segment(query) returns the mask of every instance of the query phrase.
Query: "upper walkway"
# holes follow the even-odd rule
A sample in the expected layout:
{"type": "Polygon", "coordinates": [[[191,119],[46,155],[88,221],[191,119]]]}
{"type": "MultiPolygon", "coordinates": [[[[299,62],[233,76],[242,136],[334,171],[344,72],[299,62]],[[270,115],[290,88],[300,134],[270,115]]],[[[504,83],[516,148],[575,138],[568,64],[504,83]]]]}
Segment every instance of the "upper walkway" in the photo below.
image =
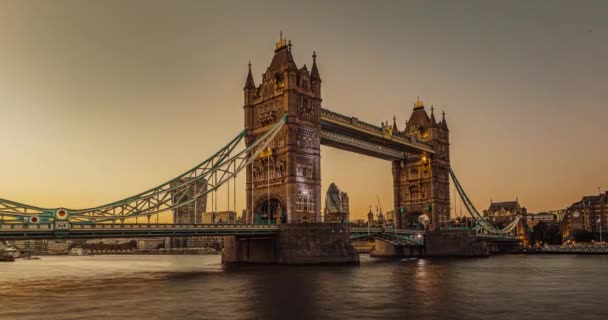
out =
{"type": "Polygon", "coordinates": [[[434,152],[430,144],[405,135],[402,133],[392,131],[392,126],[380,127],[359,120],[358,118],[346,116],[326,109],[321,109],[321,144],[378,158],[389,160],[397,160],[404,159],[407,153],[416,154],[428,153],[433,154],[434,152]]]}

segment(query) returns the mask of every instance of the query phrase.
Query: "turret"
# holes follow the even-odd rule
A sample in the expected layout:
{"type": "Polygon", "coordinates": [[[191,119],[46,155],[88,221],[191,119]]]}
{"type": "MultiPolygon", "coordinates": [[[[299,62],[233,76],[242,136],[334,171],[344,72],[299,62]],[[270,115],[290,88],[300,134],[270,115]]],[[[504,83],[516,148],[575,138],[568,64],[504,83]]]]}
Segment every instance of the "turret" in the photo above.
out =
{"type": "Polygon", "coordinates": [[[449,131],[445,117],[445,111],[443,111],[442,114],[442,120],[440,124],[441,124],[442,129],[446,131],[446,132],[450,132],[449,131]]]}
{"type": "Polygon", "coordinates": [[[424,129],[426,129],[429,124],[430,119],[429,119],[428,115],[425,110],[423,101],[418,98],[416,102],[415,102],[413,111],[411,114],[409,121],[407,121],[405,130],[407,134],[411,134],[414,132],[410,130],[413,126],[415,131],[422,135],[424,129]]]}
{"type": "Polygon", "coordinates": [[[248,73],[244,88],[243,87],[244,93],[244,105],[245,123],[245,127],[250,130],[253,129],[254,124],[253,123],[253,106],[257,91],[253,78],[251,68],[251,61],[248,64],[248,73]]]}
{"type": "Polygon", "coordinates": [[[393,133],[397,133],[398,132],[398,128],[396,122],[396,117],[394,114],[393,119],[393,125],[392,129],[393,133]]]}
{"type": "Polygon", "coordinates": [[[321,79],[318,70],[316,62],[316,56],[317,58],[316,52],[313,52],[313,63],[310,74],[311,85],[313,93],[316,97],[320,97],[321,95],[321,79]]]}
{"type": "Polygon", "coordinates": [[[367,216],[368,218],[368,226],[371,227],[373,226],[374,218],[373,218],[374,216],[370,205],[370,209],[367,216]]]}
{"type": "Polygon", "coordinates": [[[252,75],[251,66],[251,62],[249,62],[248,67],[248,73],[246,81],[244,88],[245,100],[245,105],[252,105],[255,98],[255,96],[257,89],[252,75]]]}
{"type": "Polygon", "coordinates": [[[435,107],[431,106],[431,114],[430,118],[429,125],[431,128],[437,128],[438,126],[438,125],[434,116],[434,108],[435,107]]]}

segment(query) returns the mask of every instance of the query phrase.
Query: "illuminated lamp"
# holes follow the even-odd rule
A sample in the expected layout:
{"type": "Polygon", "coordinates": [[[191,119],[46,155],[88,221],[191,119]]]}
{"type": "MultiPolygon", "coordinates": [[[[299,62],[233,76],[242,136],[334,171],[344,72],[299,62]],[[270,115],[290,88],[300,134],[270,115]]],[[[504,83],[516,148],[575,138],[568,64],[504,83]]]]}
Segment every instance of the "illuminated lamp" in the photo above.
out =
{"type": "Polygon", "coordinates": [[[61,209],[57,209],[55,213],[55,218],[60,220],[64,220],[68,218],[69,214],[67,209],[59,208],[61,209]]]}

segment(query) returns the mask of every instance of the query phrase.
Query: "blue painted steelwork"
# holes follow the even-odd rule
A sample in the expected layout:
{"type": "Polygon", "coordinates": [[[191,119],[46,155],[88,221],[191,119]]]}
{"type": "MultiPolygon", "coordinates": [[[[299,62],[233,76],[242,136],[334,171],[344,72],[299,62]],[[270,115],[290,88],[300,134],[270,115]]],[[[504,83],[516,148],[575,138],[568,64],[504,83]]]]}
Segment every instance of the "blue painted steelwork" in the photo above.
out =
{"type": "Polygon", "coordinates": [[[126,219],[144,216],[149,218],[154,215],[170,211],[194,202],[212,192],[232,179],[266,149],[287,120],[286,114],[281,119],[259,138],[247,147],[237,152],[237,148],[246,135],[246,131],[244,130],[212,156],[195,167],[179,176],[156,187],[128,198],[101,206],[85,209],[41,208],[4,199],[0,199],[0,219],[3,223],[30,224],[38,224],[49,223],[59,220],[66,220],[72,223],[83,222],[93,223],[122,221],[126,219]],[[196,188],[201,183],[206,183],[206,188],[196,188]]]}
{"type": "Polygon", "coordinates": [[[498,229],[491,225],[479,212],[475,207],[464,190],[462,186],[456,177],[454,172],[452,168],[450,168],[449,172],[453,182],[460,197],[471,217],[475,220],[477,225],[472,229],[478,232],[485,232],[489,234],[499,234],[504,235],[508,234],[516,227],[519,222],[519,217],[516,217],[509,225],[502,229],[498,229]]]}
{"type": "Polygon", "coordinates": [[[275,225],[217,224],[111,224],[107,223],[97,224],[68,224],[63,227],[59,226],[56,221],[54,224],[7,224],[0,226],[0,240],[50,239],[78,239],[127,237],[132,238],[148,237],[203,236],[260,235],[276,235],[279,228],[275,225]]]}

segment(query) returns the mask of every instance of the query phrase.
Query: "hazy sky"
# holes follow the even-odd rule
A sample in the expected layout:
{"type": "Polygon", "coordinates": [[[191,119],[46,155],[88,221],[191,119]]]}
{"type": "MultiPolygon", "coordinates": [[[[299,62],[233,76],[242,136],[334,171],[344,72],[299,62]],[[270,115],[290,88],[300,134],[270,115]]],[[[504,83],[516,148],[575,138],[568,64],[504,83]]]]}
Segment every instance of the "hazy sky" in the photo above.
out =
{"type": "MultiPolygon", "coordinates": [[[[85,207],[117,200],[166,181],[203,160],[243,129],[243,87],[250,59],[257,85],[270,62],[280,29],[292,42],[296,64],[311,66],[311,52],[316,49],[323,86],[323,106],[377,124],[396,115],[401,130],[417,96],[440,111],[445,109],[451,133],[452,166],[477,207],[486,209],[490,198],[496,201],[518,199],[531,211],[562,208],[608,184],[608,96],[608,1],[361,1],[273,1],[4,1],[0,5],[0,197],[41,206],[85,207]]],[[[321,148],[323,191],[332,181],[350,195],[353,218],[362,218],[378,194],[385,210],[392,207],[391,163],[325,147],[321,148]]],[[[243,180],[239,186],[239,213],[245,202],[243,180]]]]}

